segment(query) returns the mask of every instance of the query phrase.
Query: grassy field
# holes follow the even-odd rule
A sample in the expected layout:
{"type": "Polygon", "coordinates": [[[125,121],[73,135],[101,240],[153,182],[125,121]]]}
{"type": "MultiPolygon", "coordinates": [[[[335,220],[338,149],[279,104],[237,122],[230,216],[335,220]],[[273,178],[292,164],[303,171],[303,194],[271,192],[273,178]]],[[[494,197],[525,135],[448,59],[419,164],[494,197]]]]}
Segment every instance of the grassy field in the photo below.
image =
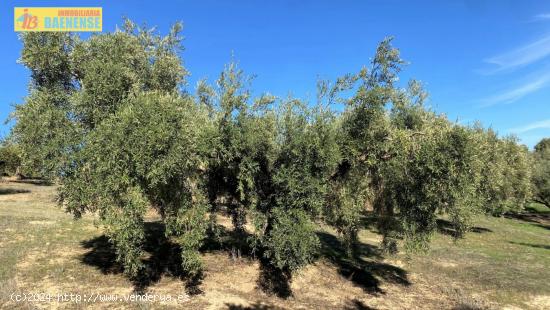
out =
{"type": "MultiPolygon", "coordinates": [[[[0,186],[0,308],[9,309],[61,308],[136,309],[180,308],[191,309],[550,309],[550,210],[535,204],[524,213],[500,218],[479,217],[476,221],[474,231],[458,242],[453,241],[448,223],[443,220],[439,222],[439,232],[434,238],[431,249],[428,253],[408,257],[404,254],[388,257],[381,256],[377,246],[381,237],[372,229],[367,227],[360,234],[362,257],[353,261],[345,259],[338,239],[331,229],[320,227],[319,234],[323,247],[318,261],[295,276],[288,289],[291,296],[285,299],[267,295],[258,289],[259,280],[270,275],[252,257],[232,255],[230,243],[208,242],[204,248],[205,276],[191,294],[178,272],[178,249],[163,237],[163,228],[153,214],[148,217],[147,228],[149,235],[145,248],[148,255],[143,259],[147,269],[147,277],[133,282],[123,276],[120,267],[114,262],[115,254],[92,215],[76,221],[55,205],[55,187],[32,181],[3,181],[0,186]],[[129,295],[136,291],[165,296],[171,296],[173,300],[100,302],[42,301],[38,300],[16,302],[12,300],[14,293],[77,294],[84,296],[129,295]],[[183,300],[177,301],[175,296],[184,296],[183,300]]],[[[220,215],[220,222],[228,225],[230,220],[220,215]]]]}

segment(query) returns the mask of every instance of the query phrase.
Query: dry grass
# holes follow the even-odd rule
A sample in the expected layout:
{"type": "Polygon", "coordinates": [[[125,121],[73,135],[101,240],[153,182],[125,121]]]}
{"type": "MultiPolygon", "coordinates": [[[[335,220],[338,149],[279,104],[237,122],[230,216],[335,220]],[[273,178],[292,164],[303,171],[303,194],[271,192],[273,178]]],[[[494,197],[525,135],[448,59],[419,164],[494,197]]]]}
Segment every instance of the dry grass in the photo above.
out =
{"type": "Polygon", "coordinates": [[[381,237],[368,227],[360,233],[363,256],[353,261],[343,257],[339,240],[331,229],[322,226],[318,232],[324,246],[319,259],[296,275],[290,285],[291,297],[283,298],[267,294],[258,289],[258,282],[264,271],[256,258],[244,255],[236,259],[231,255],[230,222],[225,216],[218,216],[226,230],[225,243],[210,241],[204,247],[205,274],[194,295],[186,295],[190,287],[177,271],[177,249],[162,237],[162,227],[153,213],[148,215],[148,231],[150,238],[145,247],[148,255],[143,259],[148,269],[148,278],[138,283],[128,280],[114,261],[114,253],[99,227],[94,226],[94,218],[88,215],[76,222],[54,204],[55,186],[16,182],[2,182],[0,186],[0,300],[0,308],[7,309],[67,309],[82,308],[105,309],[169,309],[179,307],[190,309],[492,309],[550,309],[550,288],[546,280],[550,277],[550,232],[547,214],[539,209],[534,217],[528,215],[512,218],[480,218],[477,224],[480,229],[457,242],[444,233],[434,236],[432,249],[428,253],[410,257],[402,254],[392,257],[383,257],[376,248],[381,237]],[[129,295],[139,287],[150,294],[189,296],[186,301],[94,303],[46,302],[10,302],[10,294],[35,292],[46,293],[110,294],[129,295]]]}

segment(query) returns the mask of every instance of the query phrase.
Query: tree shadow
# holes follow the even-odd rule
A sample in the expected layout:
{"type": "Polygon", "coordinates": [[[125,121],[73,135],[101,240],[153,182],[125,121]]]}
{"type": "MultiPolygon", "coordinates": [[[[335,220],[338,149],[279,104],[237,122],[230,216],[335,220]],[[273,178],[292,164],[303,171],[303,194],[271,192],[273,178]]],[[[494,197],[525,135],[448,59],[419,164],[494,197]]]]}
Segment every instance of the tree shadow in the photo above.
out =
{"type": "Polygon", "coordinates": [[[365,305],[362,301],[355,299],[354,299],[350,301],[344,307],[345,310],[375,310],[375,308],[369,307],[371,306],[365,305]]]}
{"type": "Polygon", "coordinates": [[[13,180],[9,182],[35,185],[40,186],[50,186],[54,184],[50,181],[51,180],[36,178],[22,178],[24,179],[13,180]]]}
{"type": "Polygon", "coordinates": [[[509,213],[504,214],[504,218],[519,220],[531,223],[536,226],[547,229],[550,229],[550,211],[540,211],[532,207],[526,207],[523,212],[509,213]]]}
{"type": "Polygon", "coordinates": [[[266,259],[262,257],[259,261],[260,271],[257,283],[259,289],[268,294],[273,294],[280,298],[284,298],[285,299],[292,296],[292,292],[290,284],[292,275],[290,271],[285,271],[275,267],[266,259]]]}
{"type": "Polygon", "coordinates": [[[81,241],[81,246],[86,249],[90,249],[91,250],[81,256],[81,261],[86,264],[95,267],[104,274],[117,274],[122,272],[123,270],[122,266],[116,262],[116,253],[113,245],[105,234],[91,239],[83,241],[81,241]]]}
{"type": "Polygon", "coordinates": [[[6,188],[0,188],[0,195],[6,195],[24,193],[30,193],[31,191],[26,189],[22,189],[6,188]]]}
{"type": "MultiPolygon", "coordinates": [[[[180,279],[185,283],[186,292],[191,295],[202,294],[200,286],[204,277],[202,273],[192,276],[186,274],[181,266],[181,247],[165,236],[165,225],[160,221],[145,222],[145,240],[142,247],[145,254],[142,260],[144,267],[138,275],[131,279],[136,293],[145,293],[148,287],[159,281],[163,276],[167,276],[180,279]]],[[[82,242],[80,246],[90,250],[80,258],[83,263],[94,267],[104,274],[119,274],[124,272],[123,266],[116,261],[116,249],[105,234],[82,242]]],[[[216,225],[214,234],[214,229],[210,229],[200,250],[202,253],[219,251],[226,252],[233,259],[252,256],[249,247],[243,247],[245,238],[236,239],[235,233],[226,229],[221,225],[216,225]],[[238,251],[234,249],[238,246],[241,247],[238,251]]]]}
{"type": "MultiPolygon", "coordinates": [[[[276,306],[265,304],[257,302],[249,306],[247,306],[236,304],[227,303],[225,304],[228,310],[272,310],[285,309],[276,306]]],[[[376,310],[373,308],[356,299],[353,299],[346,304],[342,309],[349,310],[376,310]]]]}
{"type": "MultiPolygon", "coordinates": [[[[343,246],[336,236],[323,232],[317,232],[322,244],[321,255],[337,266],[340,274],[362,288],[367,292],[374,294],[384,293],[380,286],[381,280],[402,285],[410,285],[406,271],[398,267],[375,261],[382,258],[380,252],[376,246],[360,243],[358,251],[358,257],[352,258],[347,257],[343,246]],[[364,260],[363,255],[374,260],[364,260]]],[[[181,250],[180,246],[165,236],[165,226],[161,221],[145,222],[145,240],[143,247],[145,254],[142,260],[144,267],[138,275],[131,279],[136,293],[143,293],[153,284],[158,282],[163,276],[167,276],[184,280],[187,294],[202,294],[200,287],[204,274],[192,277],[186,274],[181,268],[181,250]]],[[[248,234],[243,236],[242,232],[229,231],[220,225],[216,225],[209,233],[200,252],[225,252],[233,259],[247,258],[252,259],[254,255],[248,245],[244,246],[248,234]],[[239,247],[242,251],[236,256],[235,247],[239,247]]],[[[116,260],[116,251],[113,245],[105,235],[80,242],[83,248],[90,250],[81,256],[82,263],[92,266],[99,270],[104,274],[119,274],[123,272],[123,267],[116,260]]],[[[258,288],[267,293],[286,299],[292,295],[290,284],[292,274],[276,268],[259,253],[260,272],[257,282],[258,288]]]]}
{"type": "MultiPolygon", "coordinates": [[[[444,219],[437,219],[436,221],[438,232],[445,235],[456,237],[460,236],[459,235],[458,231],[457,231],[452,222],[449,221],[444,219]]],[[[468,231],[470,232],[479,233],[484,233],[493,232],[492,230],[487,228],[479,227],[473,226],[475,227],[471,227],[468,231]]]]}
{"type": "Polygon", "coordinates": [[[530,243],[512,242],[511,241],[508,243],[519,245],[531,247],[535,248],[539,248],[543,249],[550,250],[550,245],[531,244],[530,243]]]}
{"type": "MultiPolygon", "coordinates": [[[[134,291],[138,293],[144,293],[149,286],[159,281],[164,275],[185,280],[187,280],[186,287],[190,285],[189,289],[192,291],[201,277],[189,278],[185,279],[185,274],[181,267],[181,248],[175,243],[170,241],[165,235],[165,228],[163,223],[159,222],[145,222],[145,233],[146,239],[143,246],[143,250],[147,255],[142,260],[144,267],[138,275],[131,279],[134,286],[134,291]]],[[[123,272],[123,266],[116,261],[116,251],[113,245],[109,240],[107,236],[103,235],[89,240],[81,242],[82,246],[90,251],[82,255],[81,261],[86,264],[95,267],[104,274],[118,274],[123,272]]]]}
{"type": "Polygon", "coordinates": [[[271,310],[282,309],[284,308],[279,308],[275,306],[263,304],[259,302],[257,302],[249,306],[246,306],[235,304],[226,303],[225,306],[226,305],[228,310],[271,310]]]}
{"type": "Polygon", "coordinates": [[[370,211],[365,213],[363,217],[361,219],[361,227],[375,233],[378,233],[377,225],[378,221],[378,216],[372,211],[370,211]]]}
{"type": "Polygon", "coordinates": [[[406,271],[398,267],[375,261],[375,260],[383,258],[378,247],[362,243],[359,244],[359,249],[357,257],[351,258],[346,256],[344,247],[339,239],[334,235],[323,232],[317,232],[322,246],[322,255],[338,267],[338,270],[341,275],[351,281],[356,285],[362,288],[365,292],[376,295],[386,293],[380,288],[381,280],[391,283],[407,286],[411,284],[408,279],[406,271]],[[363,255],[373,259],[374,260],[364,260],[363,255]]]}

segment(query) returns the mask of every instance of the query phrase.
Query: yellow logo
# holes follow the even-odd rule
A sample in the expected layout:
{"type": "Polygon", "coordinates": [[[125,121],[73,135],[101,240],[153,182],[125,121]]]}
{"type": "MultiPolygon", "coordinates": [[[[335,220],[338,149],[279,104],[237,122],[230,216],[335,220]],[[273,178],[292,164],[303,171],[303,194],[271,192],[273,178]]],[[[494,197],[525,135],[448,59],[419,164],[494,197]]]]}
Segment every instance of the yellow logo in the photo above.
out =
{"type": "Polygon", "coordinates": [[[102,32],[102,7],[14,7],[14,31],[58,31],[87,32],[102,32]]]}

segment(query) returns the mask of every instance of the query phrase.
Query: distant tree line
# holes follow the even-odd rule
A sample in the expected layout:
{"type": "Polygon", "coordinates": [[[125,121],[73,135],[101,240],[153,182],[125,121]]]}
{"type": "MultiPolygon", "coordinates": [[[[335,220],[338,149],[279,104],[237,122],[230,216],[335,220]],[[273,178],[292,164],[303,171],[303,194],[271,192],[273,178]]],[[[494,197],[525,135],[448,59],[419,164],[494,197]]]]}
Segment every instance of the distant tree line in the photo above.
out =
{"type": "Polygon", "coordinates": [[[202,267],[199,250],[208,233],[216,227],[214,214],[223,207],[231,214],[234,230],[260,259],[288,277],[314,259],[320,245],[316,232],[316,222],[324,222],[338,230],[349,256],[357,254],[358,234],[366,214],[375,214],[384,250],[395,253],[400,245],[407,251],[425,250],[435,230],[438,216],[445,213],[455,229],[457,238],[467,232],[474,215],[484,213],[495,215],[522,209],[531,198],[548,205],[550,162],[548,138],[538,145],[533,156],[513,137],[499,138],[495,132],[476,125],[469,127],[457,124],[425,107],[426,93],[419,82],[411,81],[405,89],[395,84],[404,63],[390,39],[381,41],[369,66],[331,82],[319,81],[317,102],[307,102],[294,98],[277,98],[268,94],[253,98],[250,91],[251,79],[233,63],[226,67],[214,86],[201,80],[194,95],[183,89],[188,74],[178,54],[181,49],[180,24],[176,24],[165,37],[126,21],[123,28],[114,32],[93,35],[87,39],[64,33],[26,33],[21,36],[23,47],[20,62],[29,68],[32,77],[30,91],[24,103],[16,106],[11,140],[15,141],[24,168],[59,182],[59,203],[77,218],[88,211],[98,214],[127,274],[136,277],[143,268],[144,216],[149,207],[156,209],[165,223],[167,236],[179,244],[182,250],[182,267],[191,276],[200,274],[202,267]],[[532,196],[531,178],[536,186],[532,196]]]}

